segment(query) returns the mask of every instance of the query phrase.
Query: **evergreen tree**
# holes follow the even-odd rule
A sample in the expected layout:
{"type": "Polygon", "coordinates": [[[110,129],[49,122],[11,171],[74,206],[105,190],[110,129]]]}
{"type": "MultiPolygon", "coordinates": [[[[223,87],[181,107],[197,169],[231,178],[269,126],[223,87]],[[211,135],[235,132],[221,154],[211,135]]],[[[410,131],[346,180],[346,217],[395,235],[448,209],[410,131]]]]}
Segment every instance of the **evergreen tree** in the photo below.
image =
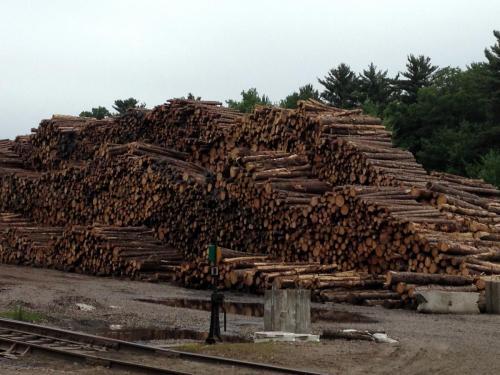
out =
{"type": "Polygon", "coordinates": [[[267,96],[265,95],[260,96],[256,88],[251,88],[246,91],[244,89],[241,93],[242,99],[241,101],[237,101],[230,99],[226,101],[229,108],[235,109],[241,112],[246,113],[252,112],[256,105],[271,105],[271,102],[267,96]]]}
{"type": "Polygon", "coordinates": [[[299,92],[294,92],[286,97],[286,98],[280,101],[280,107],[294,109],[292,108],[297,108],[298,101],[301,100],[314,99],[319,101],[320,97],[318,90],[314,89],[313,84],[306,84],[305,86],[299,87],[299,92]]]}
{"type": "Polygon", "coordinates": [[[196,96],[190,92],[189,92],[187,96],[187,99],[190,100],[194,100],[199,101],[201,100],[201,96],[196,96]]]}
{"type": "Polygon", "coordinates": [[[319,83],[325,87],[325,90],[321,93],[321,97],[331,104],[338,107],[345,108],[352,108],[358,105],[357,91],[358,87],[358,80],[356,75],[346,63],[340,63],[337,68],[332,68],[324,78],[325,79],[318,79],[319,83]]]}
{"type": "Polygon", "coordinates": [[[145,108],[145,103],[141,103],[136,99],[131,97],[131,98],[126,99],[122,100],[115,100],[113,107],[117,112],[118,114],[122,114],[126,113],[128,109],[137,108],[145,108]]]}
{"type": "Polygon", "coordinates": [[[493,121],[500,121],[500,31],[493,31],[494,35],[497,40],[495,45],[491,46],[490,50],[485,48],[485,54],[487,61],[488,81],[487,85],[491,93],[491,109],[492,117],[493,121]]]}
{"type": "Polygon", "coordinates": [[[358,96],[363,106],[374,106],[376,114],[381,114],[389,101],[392,89],[391,88],[391,81],[387,76],[387,71],[377,70],[377,67],[371,62],[367,70],[363,70],[363,73],[359,77],[359,83],[358,96]]]}
{"type": "Polygon", "coordinates": [[[82,117],[90,117],[98,119],[103,119],[103,118],[111,116],[111,113],[105,107],[99,106],[100,107],[94,108],[93,107],[91,111],[82,111],[79,116],[82,117]]]}
{"type": "Polygon", "coordinates": [[[402,100],[407,103],[414,103],[417,99],[418,90],[424,87],[428,87],[432,83],[434,75],[438,67],[431,64],[431,59],[422,55],[418,56],[411,54],[407,57],[406,71],[399,74],[404,78],[397,80],[397,86],[400,91],[402,100]]]}

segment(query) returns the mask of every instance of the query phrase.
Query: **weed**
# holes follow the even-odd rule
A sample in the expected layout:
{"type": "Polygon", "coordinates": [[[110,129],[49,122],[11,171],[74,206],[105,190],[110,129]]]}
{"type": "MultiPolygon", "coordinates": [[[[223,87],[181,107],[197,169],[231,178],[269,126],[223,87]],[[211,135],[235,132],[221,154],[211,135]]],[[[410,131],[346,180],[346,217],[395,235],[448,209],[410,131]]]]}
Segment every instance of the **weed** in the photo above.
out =
{"type": "Polygon", "coordinates": [[[45,319],[44,318],[43,314],[36,312],[30,311],[26,311],[22,306],[18,306],[14,309],[8,311],[0,312],[0,317],[15,320],[29,322],[39,322],[45,319]]]}

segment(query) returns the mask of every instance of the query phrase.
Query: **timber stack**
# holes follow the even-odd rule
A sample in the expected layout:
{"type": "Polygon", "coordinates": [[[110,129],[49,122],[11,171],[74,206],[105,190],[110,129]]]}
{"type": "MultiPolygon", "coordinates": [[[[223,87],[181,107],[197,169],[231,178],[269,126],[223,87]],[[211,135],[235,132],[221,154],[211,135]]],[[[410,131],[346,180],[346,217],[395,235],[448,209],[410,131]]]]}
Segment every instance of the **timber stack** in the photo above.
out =
{"type": "Polygon", "coordinates": [[[209,288],[215,286],[220,289],[229,289],[256,293],[261,294],[267,289],[276,288],[294,288],[311,289],[313,300],[324,302],[346,302],[355,304],[376,305],[383,305],[389,307],[401,307],[400,295],[384,286],[384,277],[356,271],[339,272],[335,264],[324,265],[308,262],[301,263],[297,262],[291,263],[282,262],[265,255],[251,255],[224,248],[222,248],[222,259],[218,267],[218,279],[214,279],[211,275],[209,264],[205,253],[193,262],[186,262],[181,265],[176,276],[176,280],[184,285],[195,288],[209,288]]]}
{"type": "MultiPolygon", "coordinates": [[[[175,99],[151,110],[133,109],[120,116],[101,120],[57,116],[45,121],[28,137],[18,137],[16,141],[0,141],[0,209],[21,214],[32,224],[42,227],[66,228],[58,237],[57,253],[51,244],[48,251],[64,268],[92,273],[137,277],[142,271],[100,249],[108,234],[126,228],[150,228],[151,241],[160,240],[165,249],[164,258],[148,258],[158,265],[169,261],[169,249],[177,249],[187,261],[181,278],[191,285],[208,285],[200,257],[207,244],[215,242],[231,249],[272,257],[242,269],[237,261],[223,271],[226,287],[263,290],[273,283],[309,287],[320,292],[329,278],[356,278],[359,287],[372,278],[377,280],[388,271],[475,277],[485,274],[500,274],[500,192],[484,182],[440,173],[427,173],[409,152],[393,147],[390,134],[377,118],[362,114],[360,110],[342,110],[311,100],[301,102],[296,110],[260,107],[245,116],[215,102],[175,99]],[[66,246],[85,249],[85,261],[72,263],[75,253],[64,255],[66,246]],[[94,260],[102,256],[106,261],[94,260]]],[[[131,230],[125,237],[131,238],[138,233],[131,230]]],[[[341,279],[330,279],[332,285],[341,279]]]]}
{"type": "Polygon", "coordinates": [[[95,225],[93,226],[73,226],[65,230],[54,245],[54,261],[56,268],[68,271],[103,276],[113,276],[126,277],[134,279],[146,279],[151,281],[164,280],[169,280],[174,277],[177,267],[184,257],[175,249],[166,247],[162,242],[154,238],[154,233],[152,229],[145,227],[119,227],[95,225]]]}
{"type": "Polygon", "coordinates": [[[53,115],[51,119],[43,120],[38,128],[32,129],[32,134],[22,142],[17,142],[15,150],[20,155],[25,166],[39,171],[61,169],[72,163],[76,163],[89,159],[93,156],[95,144],[81,135],[84,129],[89,126],[110,127],[114,122],[110,119],[98,120],[91,118],[80,117],[61,115],[53,115]]]}
{"type": "Polygon", "coordinates": [[[297,110],[291,110],[263,107],[257,107],[254,113],[244,119],[243,125],[236,135],[235,144],[256,149],[272,149],[300,153],[308,156],[316,174],[322,179],[330,182],[335,185],[355,184],[381,186],[423,186],[430,179],[425,170],[415,160],[413,155],[392,145],[390,132],[385,129],[380,119],[362,114],[361,110],[344,110],[328,106],[313,100],[301,101],[297,110]]]}
{"type": "Polygon", "coordinates": [[[63,232],[63,227],[40,226],[18,214],[3,212],[0,215],[0,262],[8,264],[27,265],[39,267],[48,267],[53,264],[54,260],[53,248],[56,240],[63,232]]]}

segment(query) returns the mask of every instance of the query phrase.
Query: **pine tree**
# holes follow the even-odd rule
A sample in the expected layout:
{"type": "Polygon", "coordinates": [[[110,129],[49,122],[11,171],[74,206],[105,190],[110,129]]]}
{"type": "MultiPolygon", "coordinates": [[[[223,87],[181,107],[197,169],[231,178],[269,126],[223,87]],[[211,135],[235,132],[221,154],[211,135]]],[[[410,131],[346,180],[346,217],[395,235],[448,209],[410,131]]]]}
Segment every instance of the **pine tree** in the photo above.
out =
{"type": "Polygon", "coordinates": [[[491,110],[493,118],[493,121],[500,121],[500,31],[492,31],[497,40],[496,44],[490,47],[490,49],[485,49],[485,54],[487,61],[488,83],[488,88],[491,93],[491,110]]]}
{"type": "Polygon", "coordinates": [[[107,108],[100,106],[96,108],[94,108],[93,107],[91,111],[82,111],[79,116],[82,117],[90,117],[98,119],[103,119],[103,118],[111,116],[111,114],[108,110],[107,108]]]}
{"type": "Polygon", "coordinates": [[[286,98],[280,101],[280,107],[294,109],[292,108],[297,108],[297,104],[299,100],[303,100],[312,99],[319,100],[320,96],[318,90],[315,89],[312,84],[307,84],[299,88],[299,92],[294,92],[286,97],[286,98]]]}
{"type": "Polygon", "coordinates": [[[131,98],[126,99],[122,100],[115,100],[113,107],[118,113],[118,114],[122,114],[126,113],[128,109],[137,108],[145,108],[145,103],[138,104],[140,102],[136,99],[131,97],[131,98]]]}
{"type": "Polygon", "coordinates": [[[190,92],[189,92],[187,96],[187,99],[190,100],[201,101],[201,96],[196,96],[190,92]]]}
{"type": "Polygon", "coordinates": [[[321,97],[333,105],[342,108],[351,108],[357,106],[359,103],[356,95],[358,87],[358,80],[356,75],[346,63],[340,63],[337,68],[332,68],[324,78],[325,79],[318,79],[319,83],[325,87],[325,90],[321,93],[321,97]]]}
{"type": "Polygon", "coordinates": [[[242,99],[241,101],[237,101],[230,99],[226,101],[229,108],[235,109],[241,112],[246,113],[252,112],[256,105],[271,105],[271,101],[269,100],[268,96],[264,95],[260,96],[256,88],[251,88],[246,91],[244,89],[241,93],[242,99]]]}
{"type": "Polygon", "coordinates": [[[363,73],[359,77],[359,94],[358,94],[360,101],[364,104],[370,103],[378,108],[378,112],[382,112],[385,107],[388,103],[391,93],[391,81],[387,76],[387,71],[377,70],[377,67],[371,62],[367,70],[363,70],[363,73]]]}
{"type": "Polygon", "coordinates": [[[405,78],[397,80],[397,86],[400,91],[402,100],[407,103],[414,103],[417,99],[418,90],[424,87],[427,87],[432,84],[434,74],[439,67],[431,64],[431,59],[422,55],[418,56],[411,54],[407,57],[406,71],[399,74],[405,78]]]}

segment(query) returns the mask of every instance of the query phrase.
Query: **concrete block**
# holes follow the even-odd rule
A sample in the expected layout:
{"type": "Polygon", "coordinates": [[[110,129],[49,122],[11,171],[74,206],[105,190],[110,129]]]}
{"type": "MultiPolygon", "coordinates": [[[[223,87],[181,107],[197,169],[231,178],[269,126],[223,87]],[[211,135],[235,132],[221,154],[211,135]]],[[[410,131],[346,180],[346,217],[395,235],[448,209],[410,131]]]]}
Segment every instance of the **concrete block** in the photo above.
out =
{"type": "Polygon", "coordinates": [[[467,314],[475,314],[480,312],[478,307],[479,293],[463,292],[437,291],[423,291],[418,293],[417,298],[418,306],[416,311],[428,313],[444,313],[467,314]]]}
{"type": "Polygon", "coordinates": [[[311,295],[310,290],[298,289],[273,289],[265,292],[264,311],[264,326],[266,331],[276,331],[298,333],[304,333],[309,334],[311,331],[311,322],[310,305],[311,295]]]}
{"type": "Polygon", "coordinates": [[[320,338],[319,335],[307,334],[300,334],[288,332],[272,331],[268,332],[256,332],[254,335],[254,343],[275,341],[278,342],[319,342],[320,338]]]}
{"type": "Polygon", "coordinates": [[[492,276],[485,279],[485,283],[486,285],[485,289],[486,311],[488,313],[496,314],[500,314],[500,276],[492,276]]]}

